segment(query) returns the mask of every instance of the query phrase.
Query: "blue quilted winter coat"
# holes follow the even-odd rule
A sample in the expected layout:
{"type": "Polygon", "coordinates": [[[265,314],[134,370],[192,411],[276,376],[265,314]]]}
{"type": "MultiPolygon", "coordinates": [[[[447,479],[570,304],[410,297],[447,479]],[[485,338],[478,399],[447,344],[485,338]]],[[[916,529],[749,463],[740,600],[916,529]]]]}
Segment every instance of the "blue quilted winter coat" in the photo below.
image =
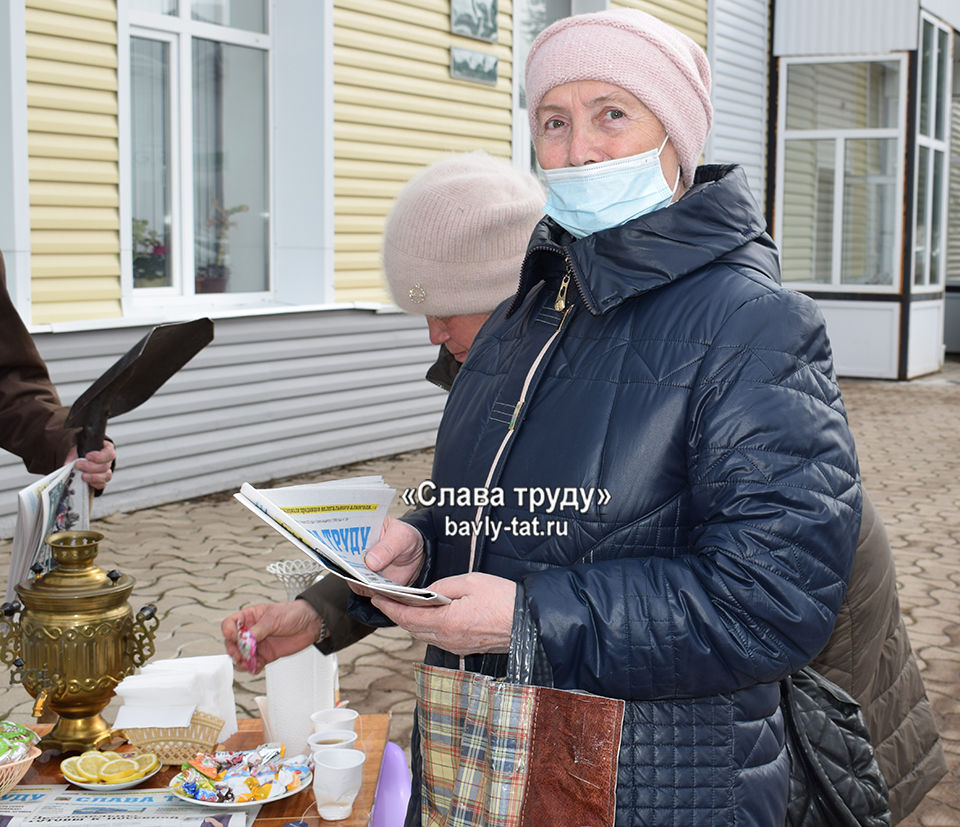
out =
{"type": "MultiPolygon", "coordinates": [[[[627,699],[617,790],[617,824],[772,827],[783,823],[788,775],[777,681],[812,659],[830,635],[852,564],[862,510],[858,466],[821,316],[813,301],[779,285],[778,255],[738,167],[702,167],[694,187],[677,203],[613,229],[574,240],[547,218],[534,230],[517,294],[488,320],[453,385],[438,434],[433,480],[438,488],[502,490],[504,504],[484,507],[462,493],[459,506],[433,506],[408,518],[427,539],[428,565],[421,583],[472,570],[520,581],[536,639],[555,686],[627,699]],[[479,534],[465,525],[480,519],[479,534]]],[[[431,648],[427,661],[456,668],[459,659],[431,648]]],[[[467,658],[468,668],[489,670],[490,658],[467,658]]]]}

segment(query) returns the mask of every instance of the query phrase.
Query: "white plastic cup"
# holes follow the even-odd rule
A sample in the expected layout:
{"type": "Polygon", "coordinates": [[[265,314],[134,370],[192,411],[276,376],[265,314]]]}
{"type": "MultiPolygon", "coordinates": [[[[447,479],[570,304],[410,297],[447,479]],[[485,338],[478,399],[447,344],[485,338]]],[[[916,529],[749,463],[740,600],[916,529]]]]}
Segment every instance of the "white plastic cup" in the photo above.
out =
{"type": "Polygon", "coordinates": [[[327,729],[311,734],[307,739],[308,747],[313,755],[322,750],[334,748],[351,748],[357,740],[357,733],[352,730],[344,729],[327,729]]]}
{"type": "Polygon", "coordinates": [[[361,788],[363,764],[366,756],[360,750],[345,748],[326,748],[314,753],[313,789],[319,815],[324,819],[330,821],[347,819],[351,814],[353,803],[361,788]]]}
{"type": "Polygon", "coordinates": [[[325,709],[314,712],[310,717],[315,733],[328,729],[355,730],[356,721],[359,715],[357,710],[344,707],[325,709]]]}

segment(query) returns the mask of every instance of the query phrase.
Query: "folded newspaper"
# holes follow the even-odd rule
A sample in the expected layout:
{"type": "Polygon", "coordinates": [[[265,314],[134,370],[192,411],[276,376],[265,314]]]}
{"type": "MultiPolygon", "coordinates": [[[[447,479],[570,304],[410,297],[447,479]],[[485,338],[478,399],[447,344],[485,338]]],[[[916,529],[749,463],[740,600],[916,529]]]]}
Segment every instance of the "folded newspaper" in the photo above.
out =
{"type": "Polygon", "coordinates": [[[217,824],[223,827],[252,827],[261,806],[241,807],[237,805],[222,807],[186,803],[167,788],[132,789],[119,792],[102,792],[70,789],[65,785],[43,786],[17,786],[0,797],[0,827],[33,827],[38,824],[47,827],[91,827],[95,825],[116,825],[120,827],[210,827],[217,824]]]}
{"type": "Polygon", "coordinates": [[[52,564],[52,555],[44,540],[49,534],[60,531],[89,529],[90,510],[88,486],[75,471],[75,461],[65,465],[18,492],[18,510],[11,554],[5,601],[12,601],[15,596],[14,587],[28,576],[31,566],[38,562],[48,571],[52,564]]]}
{"type": "Polygon", "coordinates": [[[258,489],[245,482],[234,497],[298,548],[335,575],[351,582],[361,584],[396,601],[412,605],[440,605],[450,600],[427,589],[400,585],[370,570],[364,563],[365,552],[379,539],[384,519],[396,493],[378,475],[267,489],[258,489]]]}

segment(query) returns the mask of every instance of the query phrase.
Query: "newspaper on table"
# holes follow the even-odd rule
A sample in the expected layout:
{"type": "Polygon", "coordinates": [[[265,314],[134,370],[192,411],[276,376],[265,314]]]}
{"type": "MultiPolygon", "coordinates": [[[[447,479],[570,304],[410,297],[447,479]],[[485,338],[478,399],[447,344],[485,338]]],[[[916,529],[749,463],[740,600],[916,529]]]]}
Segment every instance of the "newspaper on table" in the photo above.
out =
{"type": "Polygon", "coordinates": [[[97,825],[121,825],[125,827],[205,827],[216,824],[226,827],[251,827],[261,806],[221,808],[189,804],[178,798],[168,788],[132,789],[114,792],[99,792],[71,789],[64,785],[16,786],[0,798],[0,827],[33,827],[38,824],[47,827],[93,827],[97,825]]]}
{"type": "Polygon", "coordinates": [[[308,484],[266,489],[258,489],[245,482],[234,497],[298,548],[338,577],[364,586],[397,601],[414,605],[437,605],[448,603],[449,599],[426,589],[400,585],[370,570],[364,563],[364,554],[378,539],[395,491],[378,476],[365,476],[308,484]]]}
{"type": "Polygon", "coordinates": [[[21,490],[18,494],[18,511],[12,548],[5,600],[9,602],[15,598],[15,586],[26,577],[34,563],[39,563],[48,571],[52,562],[52,556],[45,539],[49,534],[59,531],[89,529],[90,513],[89,488],[75,468],[75,461],[65,465],[21,490]]]}

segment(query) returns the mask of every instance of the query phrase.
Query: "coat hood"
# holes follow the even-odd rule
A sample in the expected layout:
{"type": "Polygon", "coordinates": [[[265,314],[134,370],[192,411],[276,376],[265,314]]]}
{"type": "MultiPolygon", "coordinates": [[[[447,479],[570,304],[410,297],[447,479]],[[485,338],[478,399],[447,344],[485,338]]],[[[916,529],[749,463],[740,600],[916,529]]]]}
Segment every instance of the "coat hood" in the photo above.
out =
{"type": "Polygon", "coordinates": [[[766,223],[750,191],[743,170],[737,166],[703,166],[698,169],[694,186],[676,203],[618,226],[576,240],[550,218],[543,219],[534,230],[522,268],[519,289],[506,314],[512,314],[546,271],[561,275],[558,269],[539,266],[541,256],[561,256],[570,264],[572,275],[587,309],[594,315],[601,315],[625,300],[670,283],[719,260],[752,267],[779,282],[778,252],[772,240],[765,234],[766,223]]]}

